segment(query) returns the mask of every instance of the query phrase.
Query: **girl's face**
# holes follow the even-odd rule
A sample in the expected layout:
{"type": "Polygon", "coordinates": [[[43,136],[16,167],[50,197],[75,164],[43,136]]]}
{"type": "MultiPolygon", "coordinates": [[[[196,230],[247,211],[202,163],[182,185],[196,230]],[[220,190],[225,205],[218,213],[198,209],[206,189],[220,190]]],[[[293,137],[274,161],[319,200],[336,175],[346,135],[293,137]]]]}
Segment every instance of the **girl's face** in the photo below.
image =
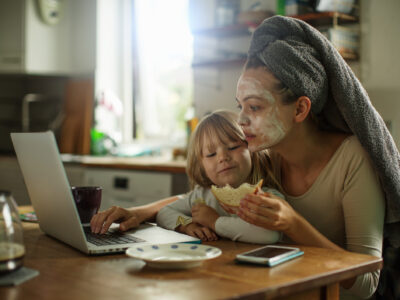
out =
{"type": "Polygon", "coordinates": [[[233,142],[223,143],[218,136],[214,134],[214,135],[204,137],[202,152],[202,165],[208,178],[216,185],[220,187],[229,184],[233,187],[237,187],[244,182],[245,182],[250,174],[252,167],[251,156],[246,143],[240,140],[233,142]]]}
{"type": "Polygon", "coordinates": [[[253,152],[270,148],[278,144],[287,134],[292,125],[293,117],[295,113],[295,104],[283,104],[281,100],[282,96],[275,92],[275,87],[280,85],[279,81],[273,74],[262,68],[249,69],[244,72],[238,81],[236,98],[240,109],[239,123],[242,127],[245,134],[249,149],[253,152]]]}

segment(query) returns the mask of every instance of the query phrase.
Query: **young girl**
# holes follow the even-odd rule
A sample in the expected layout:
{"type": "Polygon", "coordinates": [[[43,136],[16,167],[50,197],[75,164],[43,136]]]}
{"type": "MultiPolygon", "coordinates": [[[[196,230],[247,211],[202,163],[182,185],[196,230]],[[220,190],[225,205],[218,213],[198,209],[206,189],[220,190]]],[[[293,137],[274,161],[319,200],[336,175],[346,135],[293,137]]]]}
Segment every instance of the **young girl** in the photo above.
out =
{"type": "MultiPolygon", "coordinates": [[[[219,236],[228,238],[237,241],[265,244],[276,243],[281,235],[277,231],[273,231],[250,224],[223,209],[211,192],[211,184],[220,187],[228,184],[235,188],[246,182],[256,184],[262,177],[266,185],[273,187],[279,186],[269,172],[269,159],[266,151],[252,153],[248,150],[244,135],[237,121],[238,115],[230,111],[219,110],[203,118],[193,133],[190,142],[188,150],[187,173],[193,190],[186,194],[179,196],[178,200],[162,208],[157,215],[157,222],[160,226],[196,237],[208,241],[216,240],[219,236]]],[[[284,197],[275,189],[263,187],[263,191],[272,196],[284,197]]]]}

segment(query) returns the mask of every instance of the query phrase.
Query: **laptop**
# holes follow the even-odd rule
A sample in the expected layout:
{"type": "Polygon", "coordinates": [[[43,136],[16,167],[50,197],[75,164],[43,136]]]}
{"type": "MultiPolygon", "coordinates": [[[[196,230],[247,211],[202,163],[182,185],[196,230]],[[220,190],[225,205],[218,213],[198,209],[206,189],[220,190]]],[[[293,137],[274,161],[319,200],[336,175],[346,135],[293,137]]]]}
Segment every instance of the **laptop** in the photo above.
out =
{"type": "Polygon", "coordinates": [[[129,247],[145,244],[162,244],[188,242],[195,243],[201,243],[199,239],[173,231],[165,229],[150,223],[143,224],[138,228],[122,233],[117,230],[117,224],[105,235],[95,235],[90,233],[90,227],[81,224],[75,203],[53,132],[21,133],[11,133],[11,137],[32,205],[38,218],[39,226],[43,232],[83,252],[90,255],[124,252],[129,247]]]}

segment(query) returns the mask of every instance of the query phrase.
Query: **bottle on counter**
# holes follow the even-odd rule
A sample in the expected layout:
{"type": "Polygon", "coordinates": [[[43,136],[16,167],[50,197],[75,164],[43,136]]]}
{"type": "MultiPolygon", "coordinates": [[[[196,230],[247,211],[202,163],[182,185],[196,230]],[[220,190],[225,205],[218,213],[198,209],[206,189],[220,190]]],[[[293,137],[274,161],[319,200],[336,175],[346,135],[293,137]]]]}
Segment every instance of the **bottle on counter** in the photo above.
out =
{"type": "Polygon", "coordinates": [[[0,191],[0,275],[8,273],[18,269],[22,266],[25,253],[25,249],[23,239],[23,230],[18,211],[17,206],[10,192],[8,191],[0,191]]]}

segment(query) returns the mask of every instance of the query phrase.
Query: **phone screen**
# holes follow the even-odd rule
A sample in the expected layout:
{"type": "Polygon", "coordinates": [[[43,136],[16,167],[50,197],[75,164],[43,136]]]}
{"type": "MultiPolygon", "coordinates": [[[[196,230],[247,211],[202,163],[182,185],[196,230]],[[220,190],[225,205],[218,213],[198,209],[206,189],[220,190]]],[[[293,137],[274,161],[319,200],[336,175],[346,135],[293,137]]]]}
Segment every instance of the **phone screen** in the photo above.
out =
{"type": "Polygon", "coordinates": [[[270,258],[287,253],[293,251],[292,249],[275,248],[271,247],[267,247],[265,248],[259,249],[255,251],[250,252],[242,255],[244,256],[248,256],[264,258],[270,258]]]}

